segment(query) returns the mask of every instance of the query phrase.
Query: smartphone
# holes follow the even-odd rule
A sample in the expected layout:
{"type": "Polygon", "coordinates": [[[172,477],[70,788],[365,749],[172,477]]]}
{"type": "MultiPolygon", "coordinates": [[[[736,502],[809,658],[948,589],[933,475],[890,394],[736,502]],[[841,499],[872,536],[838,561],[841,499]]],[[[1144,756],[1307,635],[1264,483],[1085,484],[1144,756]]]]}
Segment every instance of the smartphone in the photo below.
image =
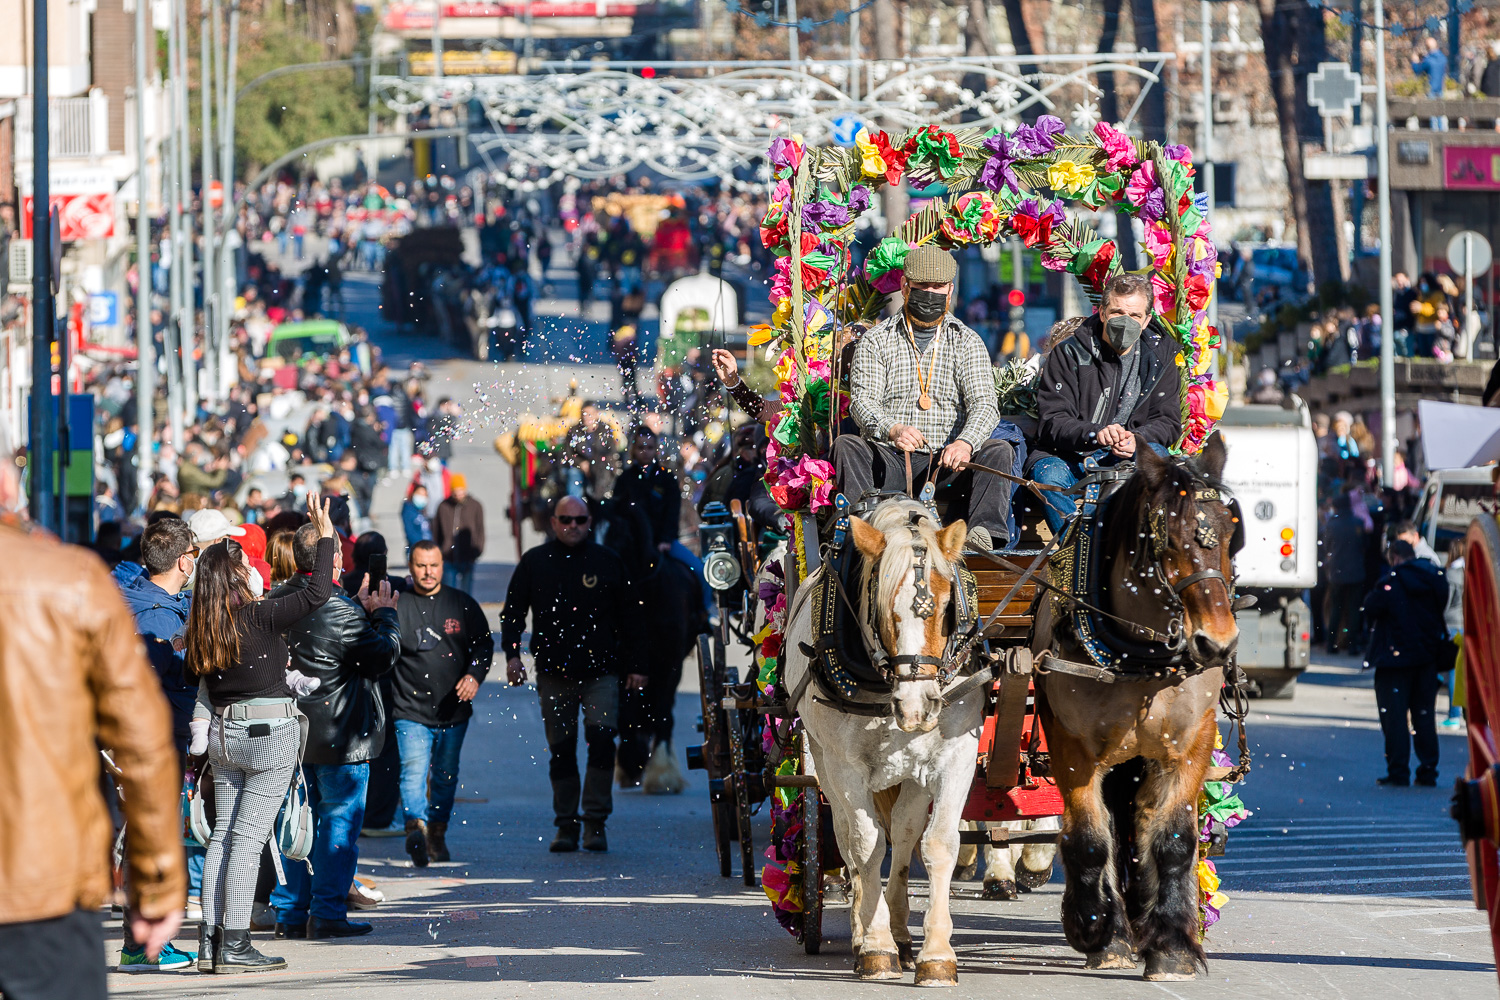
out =
{"type": "Polygon", "coordinates": [[[370,556],[368,565],[369,587],[371,592],[377,591],[381,582],[387,579],[387,553],[375,553],[370,556]]]}

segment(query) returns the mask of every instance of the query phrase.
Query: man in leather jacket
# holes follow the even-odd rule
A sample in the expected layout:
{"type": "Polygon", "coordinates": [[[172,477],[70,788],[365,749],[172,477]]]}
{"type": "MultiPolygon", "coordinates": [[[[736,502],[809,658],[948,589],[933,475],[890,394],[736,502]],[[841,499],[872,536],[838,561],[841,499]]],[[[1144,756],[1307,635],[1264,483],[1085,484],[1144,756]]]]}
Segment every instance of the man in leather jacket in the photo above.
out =
{"type": "MultiPolygon", "coordinates": [[[[385,709],[376,679],[394,668],[400,649],[397,597],[383,581],[377,593],[369,593],[367,577],[358,592],[358,602],[335,584],[332,597],[286,632],[294,669],[317,682],[317,687],[298,702],[309,723],[303,761],[308,798],[316,816],[311,878],[301,862],[285,862],[286,884],[276,888],[271,899],[278,913],[276,937],[347,937],[368,933],[373,926],[347,920],[347,895],[355,873],[369,777],[369,762],[380,756],[386,735],[385,709]]],[[[299,573],[270,594],[274,597],[309,587],[316,556],[318,531],[310,524],[297,531],[292,545],[299,573]]],[[[340,553],[335,558],[335,580],[343,560],[340,553]]]]}
{"type": "Polygon", "coordinates": [[[0,578],[0,721],[0,799],[7,807],[0,811],[0,993],[40,1000],[105,1000],[106,986],[100,907],[111,893],[110,847],[114,832],[100,789],[100,745],[121,771],[122,806],[129,831],[125,843],[127,911],[133,937],[154,959],[180,928],[186,895],[178,765],[168,704],[147,659],[132,618],[104,566],[93,553],[33,531],[13,513],[22,498],[5,431],[0,426],[0,559],[9,571],[0,578]]]}
{"type": "MultiPolygon", "coordinates": [[[[1162,456],[1181,434],[1181,371],[1176,360],[1180,346],[1152,315],[1153,293],[1149,280],[1133,273],[1112,277],[1103,290],[1099,312],[1082,323],[1070,337],[1050,349],[1038,381],[1039,426],[1027,460],[1027,475],[1038,483],[1070,488],[1089,472],[1133,458],[1138,439],[1162,456]]],[[[1052,532],[1059,531],[1075,507],[1070,493],[1044,492],[1044,515],[1052,532]]]]}

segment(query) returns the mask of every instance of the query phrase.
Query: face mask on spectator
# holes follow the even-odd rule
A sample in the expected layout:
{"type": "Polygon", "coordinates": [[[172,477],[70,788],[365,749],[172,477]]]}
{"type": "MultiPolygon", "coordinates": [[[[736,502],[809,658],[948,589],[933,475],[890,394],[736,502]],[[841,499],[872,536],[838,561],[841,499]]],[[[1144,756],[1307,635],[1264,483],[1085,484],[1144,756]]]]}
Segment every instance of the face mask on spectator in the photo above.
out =
{"type": "Polygon", "coordinates": [[[413,495],[412,500],[413,504],[419,509],[425,509],[428,504],[428,497],[424,494],[419,495],[413,495]]]}
{"type": "Polygon", "coordinates": [[[264,595],[264,583],[258,571],[252,568],[248,574],[247,584],[253,597],[258,600],[264,595]]]}

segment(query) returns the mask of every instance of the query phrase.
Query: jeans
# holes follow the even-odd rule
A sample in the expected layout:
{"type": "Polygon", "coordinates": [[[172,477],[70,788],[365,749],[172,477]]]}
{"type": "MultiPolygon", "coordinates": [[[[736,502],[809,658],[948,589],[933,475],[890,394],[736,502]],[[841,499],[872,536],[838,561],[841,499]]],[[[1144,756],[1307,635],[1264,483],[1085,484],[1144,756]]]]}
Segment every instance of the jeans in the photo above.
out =
{"type": "Polygon", "coordinates": [[[106,1000],[106,969],[101,918],[98,913],[79,909],[62,917],[0,925],[0,990],[8,1000],[106,1000]]]}
{"type": "Polygon", "coordinates": [[[445,585],[472,595],[475,563],[444,562],[443,581],[445,585]]]}
{"type": "MultiPolygon", "coordinates": [[[[929,463],[935,464],[939,453],[915,452],[910,454],[913,492],[918,492],[929,477],[936,485],[938,498],[958,504],[970,527],[983,527],[990,533],[992,545],[1003,549],[1009,541],[1011,483],[1001,478],[972,470],[937,469],[929,476],[929,463]]],[[[872,489],[904,491],[906,487],[906,457],[892,445],[871,442],[856,434],[843,434],[835,441],[832,452],[840,490],[853,502],[872,489]]],[[[974,463],[1007,472],[1011,470],[1015,452],[1007,441],[987,438],[971,456],[974,463]]],[[[960,510],[953,507],[948,515],[953,518],[960,517],[960,510]]]]}
{"type": "Polygon", "coordinates": [[[716,594],[703,575],[703,561],[679,540],[674,540],[667,554],[689,569],[700,586],[705,607],[711,616],[716,613],[716,594]]]}
{"type": "Polygon", "coordinates": [[[539,673],[536,682],[550,755],[549,774],[553,788],[555,821],[558,826],[578,822],[581,804],[583,819],[602,822],[612,813],[612,785],[614,769],[620,682],[614,675],[579,681],[571,681],[539,673]],[[585,740],[587,744],[587,764],[584,779],[580,781],[577,757],[577,737],[580,709],[583,715],[585,740]]]}
{"type": "Polygon", "coordinates": [[[415,452],[415,442],[413,429],[407,428],[396,428],[392,430],[388,453],[388,468],[393,472],[405,475],[411,473],[412,459],[415,452]]]}
{"type": "Polygon", "coordinates": [[[206,854],[206,848],[195,843],[185,846],[186,860],[188,876],[188,894],[194,896],[201,896],[201,888],[204,865],[206,854]]]}
{"type": "Polygon", "coordinates": [[[401,790],[402,808],[406,820],[447,823],[451,817],[457,786],[460,753],[469,720],[446,727],[434,727],[407,720],[397,719],[395,725],[401,760],[401,790]]]}
{"type": "MultiPolygon", "coordinates": [[[[1117,464],[1121,460],[1106,449],[1100,449],[1079,462],[1072,462],[1058,456],[1050,455],[1039,458],[1031,467],[1030,478],[1040,484],[1057,486],[1066,488],[1074,486],[1088,471],[1117,464]]],[[[1052,491],[1043,491],[1044,517],[1049,528],[1055,534],[1060,531],[1067,519],[1074,514],[1076,507],[1073,496],[1052,491]]],[[[1152,451],[1164,458],[1170,455],[1163,445],[1148,443],[1152,451]]]]}
{"type": "Polygon", "coordinates": [[[1447,718],[1452,719],[1462,719],[1463,709],[1454,702],[1456,687],[1456,670],[1451,670],[1440,675],[1443,685],[1448,692],[1450,705],[1448,709],[1447,718]]]}
{"type": "Polygon", "coordinates": [[[303,765],[309,803],[315,814],[315,836],[311,861],[313,872],[309,875],[306,864],[287,860],[283,865],[287,882],[272,891],[271,902],[277,911],[279,922],[291,925],[304,925],[310,915],[321,920],[347,920],[347,895],[355,874],[358,857],[357,841],[362,827],[370,768],[367,762],[345,765],[303,765]]]}
{"type": "Polygon", "coordinates": [[[1385,748],[1387,774],[1398,781],[1407,780],[1410,774],[1410,757],[1414,741],[1418,765],[1416,773],[1417,780],[1435,780],[1438,772],[1439,746],[1435,726],[1435,705],[1439,678],[1433,670],[1418,668],[1377,669],[1373,678],[1385,748]]]}

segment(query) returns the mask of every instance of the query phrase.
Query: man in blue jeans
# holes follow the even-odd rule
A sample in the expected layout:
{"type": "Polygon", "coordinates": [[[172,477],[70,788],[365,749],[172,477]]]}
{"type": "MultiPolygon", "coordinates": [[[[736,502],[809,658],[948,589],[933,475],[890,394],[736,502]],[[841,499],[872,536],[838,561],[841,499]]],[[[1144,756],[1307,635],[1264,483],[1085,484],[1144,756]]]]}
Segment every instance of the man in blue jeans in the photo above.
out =
{"type": "MultiPolygon", "coordinates": [[[[1111,277],[1103,291],[1099,313],[1085,321],[1072,336],[1052,348],[1042,368],[1037,396],[1039,421],[1036,443],[1028,459],[1028,475],[1038,483],[1070,487],[1089,471],[1133,458],[1139,440],[1163,456],[1181,434],[1179,345],[1152,322],[1152,294],[1149,279],[1132,273],[1111,277]]],[[[1044,517],[1055,534],[1075,509],[1073,496],[1046,491],[1044,517]]]]}
{"type": "MultiPolygon", "coordinates": [[[[287,634],[294,669],[318,683],[298,704],[309,723],[303,762],[308,799],[316,818],[311,877],[304,863],[284,862],[286,882],[274,889],[271,901],[277,912],[277,938],[331,938],[368,934],[372,924],[347,920],[347,896],[355,874],[371,761],[380,756],[384,745],[386,712],[377,678],[392,671],[400,650],[397,596],[383,579],[371,594],[367,575],[353,599],[335,583],[331,599],[291,627],[287,634]]],[[[312,524],[297,530],[292,547],[299,573],[272,592],[273,598],[307,588],[311,583],[319,534],[312,524]]],[[[342,568],[342,555],[335,550],[335,580],[342,568]]]]}
{"type": "Polygon", "coordinates": [[[401,797],[405,817],[406,849],[416,867],[424,867],[432,860],[445,862],[451,859],[445,838],[457,789],[460,752],[478,689],[488,672],[494,652],[494,640],[483,610],[470,595],[443,583],[443,552],[434,541],[414,544],[408,557],[412,588],[401,595],[399,608],[401,650],[395,673],[395,727],[401,758],[401,797]]]}

